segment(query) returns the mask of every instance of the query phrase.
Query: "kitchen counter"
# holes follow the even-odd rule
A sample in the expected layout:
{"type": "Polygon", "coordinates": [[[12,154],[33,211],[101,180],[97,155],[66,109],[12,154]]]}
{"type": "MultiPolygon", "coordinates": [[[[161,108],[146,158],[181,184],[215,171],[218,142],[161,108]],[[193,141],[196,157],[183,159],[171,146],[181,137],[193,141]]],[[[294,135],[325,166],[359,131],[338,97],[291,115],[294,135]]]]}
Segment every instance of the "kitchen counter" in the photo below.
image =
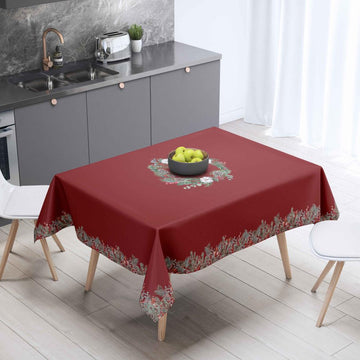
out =
{"type": "Polygon", "coordinates": [[[0,111],[4,111],[42,102],[54,98],[59,98],[115,84],[120,82],[124,82],[175,70],[189,66],[193,66],[222,59],[220,54],[205,50],[199,48],[176,42],[169,42],[160,44],[144,47],[141,53],[133,53],[131,59],[114,63],[103,64],[99,63],[102,66],[120,73],[100,80],[73,84],[50,91],[36,92],[21,88],[9,82],[9,79],[15,75],[0,78],[0,111]]]}

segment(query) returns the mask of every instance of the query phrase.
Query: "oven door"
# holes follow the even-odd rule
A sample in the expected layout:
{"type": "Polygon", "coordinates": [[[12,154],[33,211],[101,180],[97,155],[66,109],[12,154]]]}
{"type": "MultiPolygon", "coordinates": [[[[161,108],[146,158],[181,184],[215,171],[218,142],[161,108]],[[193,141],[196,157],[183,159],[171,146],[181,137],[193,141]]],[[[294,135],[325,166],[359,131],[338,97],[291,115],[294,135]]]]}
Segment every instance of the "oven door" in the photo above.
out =
{"type": "Polygon", "coordinates": [[[15,185],[20,185],[19,180],[19,174],[18,163],[17,150],[15,129],[15,125],[11,125],[0,129],[0,168],[6,180],[15,185]]]}

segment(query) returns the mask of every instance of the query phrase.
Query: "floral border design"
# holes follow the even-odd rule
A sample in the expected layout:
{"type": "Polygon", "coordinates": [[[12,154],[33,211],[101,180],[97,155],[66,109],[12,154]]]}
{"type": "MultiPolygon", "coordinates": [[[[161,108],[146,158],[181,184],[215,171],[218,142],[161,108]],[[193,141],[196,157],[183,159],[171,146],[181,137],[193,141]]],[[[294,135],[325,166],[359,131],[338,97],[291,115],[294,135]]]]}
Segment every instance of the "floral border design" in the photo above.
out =
{"type": "MultiPolygon", "coordinates": [[[[224,236],[218,245],[214,246],[208,244],[201,253],[191,252],[189,256],[183,260],[177,260],[166,257],[165,260],[168,272],[185,274],[200,270],[229,255],[235,252],[260,242],[275,235],[297,227],[325,220],[336,220],[339,216],[339,212],[336,206],[331,207],[331,211],[321,217],[320,206],[314,205],[303,210],[297,210],[291,209],[288,215],[282,218],[278,214],[269,224],[263,220],[256,230],[245,230],[237,236],[231,237],[224,236]]],[[[97,237],[92,237],[86,234],[83,227],[76,228],[77,237],[87,245],[103,254],[113,261],[123,266],[136,274],[145,275],[148,267],[142,263],[133,255],[130,257],[125,256],[118,247],[111,247],[105,244],[97,237]]],[[[163,287],[159,286],[153,295],[142,289],[140,296],[140,306],[151,318],[155,323],[163,316],[174,303],[173,289],[170,282],[168,286],[163,287]]],[[[49,236],[66,227],[73,225],[71,215],[63,212],[61,216],[49,224],[39,225],[35,230],[35,239],[49,236]]]]}
{"type": "Polygon", "coordinates": [[[35,226],[34,234],[34,238],[35,242],[38,239],[47,237],[56,233],[64,228],[68,227],[73,225],[73,221],[71,216],[70,214],[63,211],[59,217],[58,217],[50,223],[43,224],[39,224],[36,228],[35,226]]]}
{"type": "MultiPolygon", "coordinates": [[[[142,263],[133,255],[129,258],[121,251],[119,247],[112,247],[105,244],[101,241],[99,237],[93,237],[88,235],[82,227],[76,228],[75,229],[78,239],[90,247],[96,250],[100,253],[134,273],[141,275],[146,275],[147,266],[142,263]]],[[[34,235],[35,240],[46,237],[56,233],[62,229],[74,225],[70,214],[63,212],[60,217],[57,218],[53,221],[44,225],[40,224],[35,228],[34,235]]]]}
{"type": "Polygon", "coordinates": [[[290,212],[286,217],[282,218],[278,214],[270,224],[263,220],[256,230],[245,230],[237,236],[233,237],[228,237],[224,236],[219,244],[215,246],[207,245],[202,253],[190,252],[189,256],[182,261],[165,257],[166,265],[169,272],[184,274],[194,272],[202,269],[208,266],[230,254],[260,242],[275,235],[297,227],[314,223],[325,220],[336,220],[339,216],[339,212],[336,206],[331,209],[331,211],[323,216],[320,215],[320,206],[313,205],[303,210],[294,210],[292,207],[290,212]]]}
{"type": "Polygon", "coordinates": [[[143,311],[150,316],[153,321],[156,322],[164,315],[165,315],[172,306],[175,300],[173,293],[173,289],[170,283],[169,287],[165,286],[164,288],[159,285],[155,292],[156,296],[153,296],[147,291],[142,290],[140,297],[140,305],[143,311]]]}
{"type": "Polygon", "coordinates": [[[97,250],[100,253],[107,257],[111,260],[121,265],[132,272],[141,275],[146,275],[147,266],[140,262],[139,263],[139,259],[134,256],[128,257],[122,252],[118,246],[112,247],[103,243],[98,237],[94,237],[90,236],[84,231],[83,227],[75,228],[78,239],[93,249],[97,250]]]}
{"type": "Polygon", "coordinates": [[[178,176],[170,172],[168,168],[168,160],[166,159],[156,158],[152,160],[151,159],[151,163],[148,167],[155,175],[160,177],[162,182],[164,182],[167,184],[175,184],[179,186],[183,186],[184,189],[189,189],[198,187],[203,186],[207,187],[212,185],[213,183],[218,182],[225,179],[230,180],[234,179],[232,174],[231,176],[231,170],[226,167],[224,162],[216,159],[209,159],[209,162],[218,169],[210,172],[209,176],[194,176],[190,177],[182,176],[178,176]]]}

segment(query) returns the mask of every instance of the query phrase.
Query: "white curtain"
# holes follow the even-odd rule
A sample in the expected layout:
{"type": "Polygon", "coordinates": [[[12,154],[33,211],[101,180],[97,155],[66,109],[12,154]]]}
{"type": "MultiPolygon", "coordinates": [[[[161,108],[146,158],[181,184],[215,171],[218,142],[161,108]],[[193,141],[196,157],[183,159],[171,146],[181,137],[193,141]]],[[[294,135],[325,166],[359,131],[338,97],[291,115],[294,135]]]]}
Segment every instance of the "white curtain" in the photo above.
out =
{"type": "Polygon", "coordinates": [[[336,152],[360,156],[360,0],[247,0],[247,69],[245,111],[245,121],[256,124],[271,126],[272,136],[299,136],[306,142],[312,145],[336,152]]]}

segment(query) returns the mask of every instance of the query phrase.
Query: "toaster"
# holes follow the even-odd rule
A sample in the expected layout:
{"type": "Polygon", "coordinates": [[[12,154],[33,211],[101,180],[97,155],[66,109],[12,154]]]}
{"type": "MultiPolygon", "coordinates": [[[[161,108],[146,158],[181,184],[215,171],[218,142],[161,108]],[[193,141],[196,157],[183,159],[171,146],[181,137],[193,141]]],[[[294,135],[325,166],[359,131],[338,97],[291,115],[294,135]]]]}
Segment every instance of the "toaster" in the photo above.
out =
{"type": "Polygon", "coordinates": [[[95,56],[98,61],[103,62],[112,62],[126,59],[130,58],[131,54],[130,43],[130,38],[128,33],[124,31],[114,31],[96,37],[96,47],[95,56]]]}

